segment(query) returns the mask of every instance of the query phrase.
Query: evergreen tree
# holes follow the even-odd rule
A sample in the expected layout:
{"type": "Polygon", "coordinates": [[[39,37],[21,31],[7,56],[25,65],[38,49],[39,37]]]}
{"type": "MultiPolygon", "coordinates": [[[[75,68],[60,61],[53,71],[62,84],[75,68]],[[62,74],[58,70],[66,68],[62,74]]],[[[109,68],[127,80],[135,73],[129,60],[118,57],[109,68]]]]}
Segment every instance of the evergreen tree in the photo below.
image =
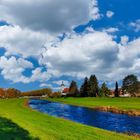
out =
{"type": "Polygon", "coordinates": [[[98,95],[100,97],[104,97],[104,93],[103,93],[101,88],[99,88],[98,95]]]}
{"type": "Polygon", "coordinates": [[[82,84],[80,88],[80,96],[83,97],[84,97],[84,84],[82,84]]]}
{"type": "Polygon", "coordinates": [[[101,87],[101,94],[102,92],[101,96],[106,96],[110,94],[110,91],[107,86],[105,82],[104,82],[101,87]]]}
{"type": "Polygon", "coordinates": [[[115,97],[119,97],[119,93],[118,86],[118,82],[116,82],[115,87],[115,97]]]}
{"type": "Polygon", "coordinates": [[[77,96],[79,92],[78,90],[77,83],[74,81],[72,81],[70,85],[69,90],[70,94],[74,95],[72,96],[77,96]]]}
{"type": "Polygon", "coordinates": [[[88,83],[88,96],[92,97],[96,97],[98,94],[98,88],[99,90],[98,85],[98,81],[95,75],[91,75],[89,80],[88,83]]]}
{"type": "Polygon", "coordinates": [[[88,95],[88,78],[86,77],[83,84],[82,85],[80,89],[81,98],[82,97],[87,97],[88,95]]]}

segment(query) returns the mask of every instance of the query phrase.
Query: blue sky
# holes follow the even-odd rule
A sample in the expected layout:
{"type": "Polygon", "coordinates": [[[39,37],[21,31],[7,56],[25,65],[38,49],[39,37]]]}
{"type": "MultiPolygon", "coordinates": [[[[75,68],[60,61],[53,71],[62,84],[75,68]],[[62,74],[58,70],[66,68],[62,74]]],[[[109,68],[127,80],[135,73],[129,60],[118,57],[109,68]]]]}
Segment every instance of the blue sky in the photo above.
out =
{"type": "Polygon", "coordinates": [[[139,74],[140,63],[140,12],[139,8],[140,2],[139,0],[86,0],[76,0],[73,2],[60,0],[57,2],[54,0],[41,0],[36,3],[30,0],[30,3],[22,2],[15,2],[18,0],[13,0],[13,2],[2,0],[0,10],[1,15],[0,20],[0,57],[1,55],[0,64],[0,87],[8,88],[9,87],[13,87],[24,91],[48,87],[58,90],[62,80],[68,87],[71,80],[76,80],[80,86],[85,76],[90,76],[91,74],[95,74],[99,80],[99,83],[107,82],[109,87],[113,89],[115,81],[119,81],[120,85],[124,76],[133,73],[137,75],[140,80],[140,72],[139,74]],[[38,13],[34,12],[38,11],[38,13]]]}

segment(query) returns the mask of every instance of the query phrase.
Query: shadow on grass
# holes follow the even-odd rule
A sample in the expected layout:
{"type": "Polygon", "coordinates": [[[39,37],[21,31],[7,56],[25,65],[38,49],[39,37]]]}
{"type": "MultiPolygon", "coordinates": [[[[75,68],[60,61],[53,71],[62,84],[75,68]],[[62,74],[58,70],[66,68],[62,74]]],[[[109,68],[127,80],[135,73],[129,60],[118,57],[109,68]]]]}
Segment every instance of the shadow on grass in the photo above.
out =
{"type": "Polygon", "coordinates": [[[16,124],[12,122],[12,121],[5,118],[0,117],[0,140],[39,140],[39,138],[35,138],[31,137],[28,131],[22,128],[16,124]]]}

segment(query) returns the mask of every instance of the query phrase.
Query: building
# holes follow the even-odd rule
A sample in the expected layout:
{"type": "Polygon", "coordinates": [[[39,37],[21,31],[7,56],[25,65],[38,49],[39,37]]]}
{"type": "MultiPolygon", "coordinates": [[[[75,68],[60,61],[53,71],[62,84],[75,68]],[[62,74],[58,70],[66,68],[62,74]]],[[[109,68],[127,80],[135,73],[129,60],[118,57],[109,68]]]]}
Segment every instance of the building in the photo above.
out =
{"type": "Polygon", "coordinates": [[[60,91],[62,96],[67,96],[65,95],[69,94],[69,88],[65,87],[64,82],[63,84],[63,80],[60,88],[60,91]]]}
{"type": "MultiPolygon", "coordinates": [[[[123,92],[122,88],[120,88],[118,89],[119,95],[119,97],[131,97],[131,95],[125,91],[123,92]]],[[[107,96],[111,97],[115,97],[115,90],[110,90],[110,95],[107,96]]]]}

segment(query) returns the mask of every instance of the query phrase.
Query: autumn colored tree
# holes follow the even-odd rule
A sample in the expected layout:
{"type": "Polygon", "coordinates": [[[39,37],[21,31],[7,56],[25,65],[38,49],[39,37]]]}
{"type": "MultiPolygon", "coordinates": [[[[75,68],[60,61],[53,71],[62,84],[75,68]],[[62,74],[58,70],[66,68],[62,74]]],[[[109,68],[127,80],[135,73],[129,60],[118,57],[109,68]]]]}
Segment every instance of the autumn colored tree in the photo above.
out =
{"type": "Polygon", "coordinates": [[[49,88],[46,88],[42,89],[36,90],[24,92],[21,93],[21,96],[37,96],[48,95],[49,96],[52,92],[53,91],[49,88]]]}
{"type": "Polygon", "coordinates": [[[5,96],[5,90],[2,88],[0,88],[0,98],[4,98],[5,96]]]}
{"type": "Polygon", "coordinates": [[[20,97],[21,93],[19,90],[12,88],[10,88],[5,91],[6,93],[5,94],[6,98],[15,98],[20,97]]]}

